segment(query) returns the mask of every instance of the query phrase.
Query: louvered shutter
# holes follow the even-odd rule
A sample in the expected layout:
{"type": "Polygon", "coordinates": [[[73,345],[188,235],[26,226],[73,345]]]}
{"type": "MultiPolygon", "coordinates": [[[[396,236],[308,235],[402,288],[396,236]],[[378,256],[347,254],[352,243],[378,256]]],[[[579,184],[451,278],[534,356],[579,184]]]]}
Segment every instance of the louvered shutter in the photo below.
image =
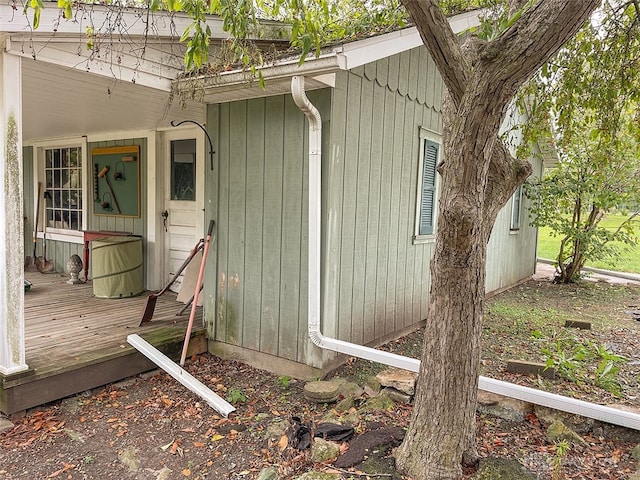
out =
{"type": "Polygon", "coordinates": [[[424,144],[423,171],[422,175],[420,208],[419,235],[432,235],[434,232],[434,219],[436,191],[436,169],[439,149],[439,145],[432,141],[425,139],[424,144]]]}

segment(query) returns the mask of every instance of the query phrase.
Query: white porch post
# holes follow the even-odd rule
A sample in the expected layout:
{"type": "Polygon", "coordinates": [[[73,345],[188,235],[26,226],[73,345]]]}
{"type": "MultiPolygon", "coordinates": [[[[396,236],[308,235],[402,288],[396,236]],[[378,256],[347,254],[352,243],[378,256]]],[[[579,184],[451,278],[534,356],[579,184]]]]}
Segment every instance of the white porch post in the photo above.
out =
{"type": "Polygon", "coordinates": [[[0,58],[0,210],[5,215],[0,215],[0,265],[5,267],[0,269],[0,373],[6,375],[12,374],[28,369],[25,358],[24,287],[23,188],[22,144],[21,65],[19,57],[5,53],[10,39],[4,38],[0,43],[2,50],[0,58]]]}

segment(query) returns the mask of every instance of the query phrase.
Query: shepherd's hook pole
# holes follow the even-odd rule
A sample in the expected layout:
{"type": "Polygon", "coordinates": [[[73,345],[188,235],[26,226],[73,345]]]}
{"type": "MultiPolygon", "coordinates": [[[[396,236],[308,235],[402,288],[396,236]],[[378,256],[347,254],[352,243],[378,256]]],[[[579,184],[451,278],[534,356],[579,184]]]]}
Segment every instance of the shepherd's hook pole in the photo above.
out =
{"type": "Polygon", "coordinates": [[[210,162],[211,170],[214,171],[214,162],[213,158],[214,154],[213,145],[211,138],[204,126],[197,122],[193,120],[184,120],[176,123],[173,119],[170,123],[172,127],[177,127],[185,123],[192,123],[198,126],[205,134],[208,140],[209,145],[210,149],[209,153],[210,155],[210,162]]]}

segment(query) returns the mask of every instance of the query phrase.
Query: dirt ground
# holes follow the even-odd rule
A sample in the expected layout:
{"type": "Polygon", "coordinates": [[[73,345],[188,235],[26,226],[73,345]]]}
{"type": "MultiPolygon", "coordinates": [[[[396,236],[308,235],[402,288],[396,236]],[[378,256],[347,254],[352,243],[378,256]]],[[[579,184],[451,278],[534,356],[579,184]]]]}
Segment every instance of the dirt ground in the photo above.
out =
{"type": "MultiPolygon", "coordinates": [[[[319,424],[333,411],[336,404],[312,404],[303,397],[304,382],[274,375],[234,362],[203,354],[186,362],[188,371],[238,408],[228,419],[222,418],[214,410],[162,371],[156,371],[35,409],[9,419],[15,426],[0,435],[0,479],[206,479],[256,479],[265,467],[274,466],[282,479],[293,479],[310,470],[336,473],[345,479],[403,479],[393,468],[392,448],[397,441],[362,452],[365,462],[339,469],[335,463],[313,463],[309,450],[296,450],[284,429],[295,415],[304,423],[319,424]]],[[[640,322],[633,314],[640,309],[640,287],[591,282],[576,286],[553,285],[543,280],[532,280],[487,301],[482,374],[591,401],[640,409],[640,322]],[[557,366],[573,365],[573,381],[559,377],[551,380],[505,372],[506,361],[515,358],[545,362],[544,349],[555,357],[557,366]],[[619,370],[604,381],[597,370],[602,358],[595,354],[584,360],[574,358],[577,344],[624,356],[626,360],[614,363],[619,370]],[[566,329],[563,324],[568,319],[592,322],[592,330],[566,329]]],[[[638,465],[630,454],[640,439],[601,428],[582,433],[585,444],[574,445],[563,455],[546,438],[546,428],[534,414],[519,422],[478,413],[477,436],[480,455],[516,458],[541,479],[604,479],[631,479],[638,465]]],[[[387,431],[391,427],[405,428],[411,416],[411,405],[398,403],[388,410],[363,410],[364,397],[342,414],[355,426],[356,437],[340,446],[342,454],[358,448],[355,440],[366,432],[387,431]]],[[[383,367],[353,358],[333,374],[363,384],[366,378],[383,367]]],[[[411,356],[419,356],[423,332],[418,332],[388,344],[385,348],[411,356]]]]}

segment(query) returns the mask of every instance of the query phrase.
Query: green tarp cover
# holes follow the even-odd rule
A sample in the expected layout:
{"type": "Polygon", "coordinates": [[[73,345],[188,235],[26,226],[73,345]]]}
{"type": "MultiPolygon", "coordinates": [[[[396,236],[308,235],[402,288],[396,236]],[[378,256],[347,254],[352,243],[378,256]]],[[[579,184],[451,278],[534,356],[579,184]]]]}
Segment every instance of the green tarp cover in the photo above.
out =
{"type": "Polygon", "coordinates": [[[138,237],[117,236],[119,237],[109,237],[92,241],[92,250],[93,292],[96,297],[105,298],[122,298],[135,296],[143,292],[143,274],[142,239],[138,237]]]}

